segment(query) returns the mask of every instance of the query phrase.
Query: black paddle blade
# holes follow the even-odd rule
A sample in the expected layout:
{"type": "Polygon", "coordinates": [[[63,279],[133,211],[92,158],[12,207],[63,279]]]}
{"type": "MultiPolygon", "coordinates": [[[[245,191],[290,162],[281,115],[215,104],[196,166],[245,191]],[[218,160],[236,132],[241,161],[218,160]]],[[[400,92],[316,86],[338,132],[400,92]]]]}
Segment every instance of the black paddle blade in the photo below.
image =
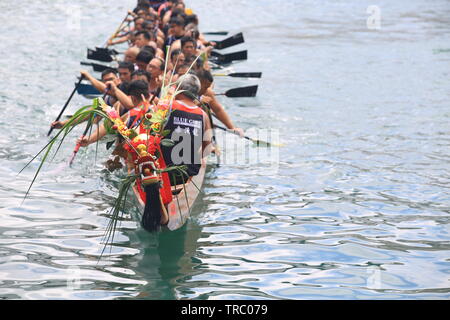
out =
{"type": "Polygon", "coordinates": [[[255,86],[250,86],[246,87],[236,88],[228,90],[224,95],[230,98],[249,97],[255,97],[257,93],[258,87],[258,85],[253,85],[255,86]]]}
{"type": "Polygon", "coordinates": [[[221,41],[215,41],[216,43],[215,49],[222,50],[220,49],[225,49],[230,47],[244,42],[244,38],[242,33],[238,33],[238,34],[232,36],[228,38],[221,41]]]}
{"type": "Polygon", "coordinates": [[[95,51],[91,49],[86,49],[88,50],[87,57],[88,59],[93,60],[104,62],[112,62],[113,60],[112,56],[107,52],[105,53],[101,51],[95,51]]]}
{"type": "Polygon", "coordinates": [[[232,73],[227,75],[231,77],[246,78],[261,78],[262,76],[262,72],[242,72],[240,73],[232,73]]]}
{"type": "Polygon", "coordinates": [[[205,32],[202,34],[207,35],[221,35],[225,36],[228,35],[229,32],[225,31],[217,31],[215,32],[205,32]]]}
{"type": "Polygon", "coordinates": [[[104,48],[100,47],[96,47],[96,52],[99,52],[104,54],[115,55],[119,54],[119,52],[118,52],[114,49],[104,48]]]}
{"type": "Polygon", "coordinates": [[[92,66],[94,71],[98,72],[102,72],[107,69],[111,69],[117,71],[117,69],[107,66],[99,64],[94,63],[80,62],[81,65],[92,66]]]}
{"type": "Polygon", "coordinates": [[[216,63],[219,64],[228,64],[233,62],[234,61],[247,60],[248,58],[248,54],[247,50],[243,50],[245,51],[241,51],[228,54],[221,54],[217,52],[213,51],[211,53],[212,58],[211,61],[216,63]]]}

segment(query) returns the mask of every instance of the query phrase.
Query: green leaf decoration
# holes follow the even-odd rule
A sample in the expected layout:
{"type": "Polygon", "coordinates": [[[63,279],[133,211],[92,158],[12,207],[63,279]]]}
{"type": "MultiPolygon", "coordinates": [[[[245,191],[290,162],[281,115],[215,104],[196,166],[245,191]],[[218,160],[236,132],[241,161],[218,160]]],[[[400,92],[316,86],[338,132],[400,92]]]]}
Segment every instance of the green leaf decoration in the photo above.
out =
{"type": "Polygon", "coordinates": [[[138,133],[135,131],[137,130],[131,129],[131,134],[129,135],[129,139],[131,140],[138,136],[138,133]]]}
{"type": "Polygon", "coordinates": [[[112,121],[108,119],[105,119],[104,123],[104,127],[105,127],[107,133],[110,134],[114,134],[118,131],[116,131],[112,129],[113,125],[114,125],[112,121]]]}
{"type": "Polygon", "coordinates": [[[164,139],[162,140],[161,141],[161,145],[167,147],[172,147],[176,144],[175,143],[173,140],[169,139],[164,139]]]}
{"type": "Polygon", "coordinates": [[[111,251],[114,240],[114,236],[116,232],[118,222],[122,219],[124,214],[127,207],[127,199],[128,193],[130,189],[137,179],[137,175],[130,175],[122,180],[119,189],[119,194],[110,212],[110,220],[105,232],[103,240],[104,246],[99,258],[99,262],[102,257],[108,245],[110,245],[111,251]]]}
{"type": "Polygon", "coordinates": [[[170,134],[171,132],[171,130],[163,130],[161,134],[161,135],[165,137],[166,136],[170,134]]]}

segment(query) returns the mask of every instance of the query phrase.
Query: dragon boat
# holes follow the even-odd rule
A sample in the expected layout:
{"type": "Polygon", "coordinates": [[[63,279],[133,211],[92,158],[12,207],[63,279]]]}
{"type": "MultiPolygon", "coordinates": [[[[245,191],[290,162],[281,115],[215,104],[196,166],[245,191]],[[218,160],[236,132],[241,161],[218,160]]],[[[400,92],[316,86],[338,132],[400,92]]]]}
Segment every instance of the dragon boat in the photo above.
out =
{"type": "MultiPolygon", "coordinates": [[[[116,135],[124,152],[121,156],[125,163],[125,175],[119,188],[119,193],[110,212],[110,220],[105,232],[105,244],[112,243],[118,222],[123,216],[126,209],[129,205],[127,201],[129,193],[133,195],[139,212],[142,226],[145,230],[152,232],[167,230],[173,231],[183,227],[188,219],[195,203],[200,194],[205,177],[208,159],[203,156],[200,160],[198,173],[193,176],[188,176],[185,165],[166,166],[162,150],[168,147],[172,147],[176,144],[168,136],[171,130],[165,130],[165,126],[172,112],[172,106],[177,95],[183,91],[179,90],[180,82],[174,83],[171,78],[167,80],[164,71],[163,85],[159,96],[158,103],[152,103],[153,99],[145,102],[136,115],[138,125],[127,127],[117,111],[106,103],[104,98],[98,97],[98,92],[89,92],[93,99],[91,104],[83,107],[76,111],[61,129],[39,153],[23,168],[21,172],[42,153],[43,158],[24,198],[26,198],[44,163],[50,154],[52,148],[59,144],[57,151],[65,139],[77,125],[87,120],[87,125],[82,137],[86,136],[96,117],[103,118],[105,127],[108,133],[116,135]],[[184,177],[181,181],[173,176],[184,177]]],[[[80,85],[83,79],[81,78],[75,88],[57,119],[61,117],[71,98],[80,85]]],[[[246,89],[244,93],[234,94],[235,91],[225,94],[231,97],[248,96],[247,88],[241,88],[246,89]]],[[[70,165],[81,145],[79,141],[70,160],[70,165]]],[[[236,43],[240,43],[244,40],[239,36],[236,43]]],[[[166,64],[169,60],[169,52],[167,52],[166,64]]],[[[257,93],[253,91],[252,96],[257,93]]]]}

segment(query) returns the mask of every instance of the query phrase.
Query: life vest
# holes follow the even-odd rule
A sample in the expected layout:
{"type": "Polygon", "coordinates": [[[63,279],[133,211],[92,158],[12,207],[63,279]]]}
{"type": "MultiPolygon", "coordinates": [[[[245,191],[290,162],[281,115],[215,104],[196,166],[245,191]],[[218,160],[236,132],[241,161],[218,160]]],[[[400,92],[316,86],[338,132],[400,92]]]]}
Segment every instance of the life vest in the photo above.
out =
{"type": "Polygon", "coordinates": [[[192,107],[185,104],[178,100],[174,100],[172,106],[172,111],[166,124],[165,130],[170,130],[170,134],[165,137],[174,141],[175,145],[171,147],[162,146],[161,149],[166,163],[168,167],[176,165],[186,165],[188,175],[191,176],[197,175],[201,166],[202,148],[204,129],[204,123],[203,112],[201,108],[197,106],[192,107]]]}

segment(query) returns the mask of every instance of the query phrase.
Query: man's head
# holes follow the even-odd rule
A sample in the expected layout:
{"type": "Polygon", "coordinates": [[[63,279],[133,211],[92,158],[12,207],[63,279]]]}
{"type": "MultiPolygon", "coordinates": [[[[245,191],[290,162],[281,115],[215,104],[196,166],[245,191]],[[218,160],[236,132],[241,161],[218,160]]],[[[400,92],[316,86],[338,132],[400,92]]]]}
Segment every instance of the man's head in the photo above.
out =
{"type": "Polygon", "coordinates": [[[131,98],[134,106],[139,106],[139,104],[143,102],[142,96],[143,97],[148,100],[149,96],[149,92],[148,83],[142,80],[137,80],[131,82],[128,88],[128,94],[131,98]]]}
{"type": "Polygon", "coordinates": [[[143,47],[142,46],[141,51],[143,50],[147,51],[153,56],[157,55],[156,54],[156,50],[154,46],[150,45],[147,45],[143,47]]]}
{"type": "Polygon", "coordinates": [[[115,70],[114,69],[110,69],[108,68],[103,71],[101,75],[101,79],[103,83],[110,82],[108,81],[113,81],[116,85],[120,84],[120,80],[117,76],[117,74],[115,70]]]}
{"type": "Polygon", "coordinates": [[[193,25],[198,26],[199,24],[198,16],[195,14],[190,14],[192,15],[187,15],[185,19],[186,26],[188,24],[195,24],[193,25]]]}
{"type": "Polygon", "coordinates": [[[134,44],[136,47],[141,48],[149,44],[149,43],[151,39],[149,32],[145,31],[140,31],[138,32],[137,32],[135,37],[134,44]]]}
{"type": "Polygon", "coordinates": [[[171,62],[176,71],[179,67],[185,63],[185,57],[181,50],[180,49],[176,49],[171,52],[171,62]]]}
{"type": "Polygon", "coordinates": [[[181,48],[185,58],[188,58],[195,55],[196,53],[196,48],[195,41],[193,38],[185,36],[181,38],[181,48]]]}
{"type": "Polygon", "coordinates": [[[153,57],[150,52],[149,52],[145,50],[141,50],[136,58],[136,64],[139,70],[146,70],[149,63],[153,58],[153,57]]]}
{"type": "Polygon", "coordinates": [[[137,70],[132,73],[131,78],[132,81],[141,80],[146,81],[144,82],[150,83],[151,79],[151,74],[148,72],[144,70],[137,70]]]}
{"type": "Polygon", "coordinates": [[[188,92],[184,95],[192,100],[193,100],[193,97],[198,97],[200,92],[201,86],[201,85],[200,81],[196,75],[189,73],[187,73],[178,80],[180,83],[179,90],[182,90],[188,92]]]}
{"type": "Polygon", "coordinates": [[[137,31],[141,31],[143,30],[142,26],[145,20],[141,17],[137,17],[134,21],[135,26],[135,30],[137,31]]]}
{"type": "Polygon", "coordinates": [[[184,64],[180,65],[177,69],[176,67],[176,75],[177,73],[180,77],[181,76],[185,74],[189,72],[188,71],[190,70],[190,65],[186,64],[184,64]]]}
{"type": "Polygon", "coordinates": [[[173,34],[176,36],[180,36],[184,35],[184,22],[183,18],[179,17],[174,17],[176,18],[171,18],[169,22],[170,29],[171,29],[173,34]]]}
{"type": "Polygon", "coordinates": [[[134,64],[136,62],[136,58],[139,53],[139,48],[135,47],[131,47],[125,51],[125,55],[124,60],[126,62],[130,62],[134,64]]]}
{"type": "Polygon", "coordinates": [[[196,72],[201,84],[201,88],[199,94],[199,95],[203,95],[209,87],[211,87],[212,84],[214,80],[213,76],[210,71],[204,69],[200,69],[200,70],[196,72]]]}
{"type": "Polygon", "coordinates": [[[118,68],[119,77],[122,82],[130,82],[131,80],[131,75],[134,70],[134,65],[130,62],[120,62],[118,68]]]}
{"type": "Polygon", "coordinates": [[[151,74],[152,78],[155,79],[159,77],[164,71],[165,64],[164,60],[158,57],[154,57],[150,62],[147,67],[147,71],[151,74]]]}

